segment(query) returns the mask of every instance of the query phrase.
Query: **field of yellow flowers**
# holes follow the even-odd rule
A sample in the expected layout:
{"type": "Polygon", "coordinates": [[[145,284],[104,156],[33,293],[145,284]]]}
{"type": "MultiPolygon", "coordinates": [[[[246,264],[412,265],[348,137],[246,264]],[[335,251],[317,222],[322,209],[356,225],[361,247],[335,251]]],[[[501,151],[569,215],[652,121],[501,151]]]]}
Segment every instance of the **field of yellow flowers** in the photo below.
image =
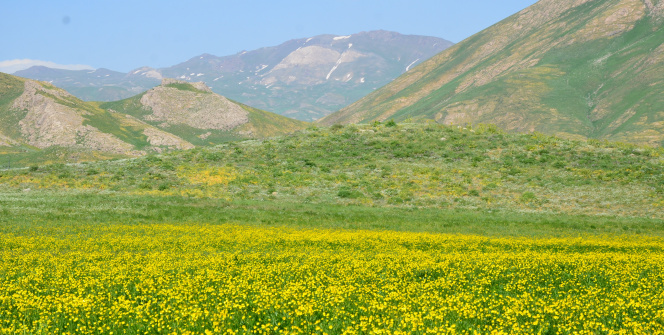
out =
{"type": "Polygon", "coordinates": [[[384,231],[329,229],[258,225],[220,224],[33,222],[21,227],[3,228],[0,233],[0,334],[154,334],[221,333],[357,334],[522,333],[661,333],[664,326],[664,238],[635,235],[607,235],[537,238],[384,231]]]}

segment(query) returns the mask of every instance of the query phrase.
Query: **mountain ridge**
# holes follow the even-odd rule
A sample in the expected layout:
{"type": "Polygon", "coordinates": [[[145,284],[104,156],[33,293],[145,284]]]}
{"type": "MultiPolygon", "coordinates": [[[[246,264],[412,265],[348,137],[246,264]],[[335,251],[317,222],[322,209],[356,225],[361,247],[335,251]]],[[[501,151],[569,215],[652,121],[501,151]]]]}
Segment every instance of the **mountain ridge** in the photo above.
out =
{"type": "Polygon", "coordinates": [[[664,139],[664,102],[657,93],[663,90],[664,70],[661,65],[664,37],[661,27],[663,2],[634,0],[581,0],[565,2],[543,0],[438,54],[377,91],[319,122],[325,124],[382,121],[392,118],[396,120],[433,120],[444,124],[493,123],[509,130],[525,132],[536,131],[574,138],[594,138],[660,145],[664,139]]]}
{"type": "Polygon", "coordinates": [[[35,79],[50,81],[85,100],[109,101],[125,99],[158,85],[163,78],[175,78],[191,82],[204,81],[215,92],[245,104],[303,120],[310,121],[331,113],[362,97],[373,90],[386,84],[408,69],[450,46],[451,42],[435,37],[402,34],[386,31],[370,31],[345,36],[325,35],[290,40],[278,45],[220,57],[209,54],[203,54],[167,68],[155,69],[147,67],[138,68],[127,73],[107,72],[54,70],[47,74],[35,69],[20,71],[15,74],[35,79]]]}

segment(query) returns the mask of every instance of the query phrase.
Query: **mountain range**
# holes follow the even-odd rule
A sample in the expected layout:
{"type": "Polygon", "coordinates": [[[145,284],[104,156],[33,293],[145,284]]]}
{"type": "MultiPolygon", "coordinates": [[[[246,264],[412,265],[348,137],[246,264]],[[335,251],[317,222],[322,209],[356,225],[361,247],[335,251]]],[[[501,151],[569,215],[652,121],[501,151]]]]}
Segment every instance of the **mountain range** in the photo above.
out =
{"type": "Polygon", "coordinates": [[[371,122],[392,119],[399,121],[433,121],[446,124],[466,124],[491,123],[511,131],[528,132],[536,131],[572,138],[596,138],[654,145],[664,145],[664,28],[664,0],[542,0],[524,10],[434,56],[390,83],[340,111],[319,121],[323,124],[371,122]]]}
{"type": "Polygon", "coordinates": [[[51,83],[86,101],[112,101],[131,97],[159,84],[163,78],[175,78],[190,82],[203,81],[215,92],[245,104],[301,120],[312,121],[334,112],[386,84],[418,64],[452,45],[449,41],[434,37],[407,35],[385,31],[371,31],[346,36],[326,35],[292,40],[279,45],[222,57],[204,54],[172,67],[157,69],[145,67],[124,73],[104,69],[75,71],[49,68],[38,66],[16,72],[15,75],[51,83]]]}
{"type": "Polygon", "coordinates": [[[198,145],[211,145],[235,139],[256,138],[283,134],[304,128],[306,123],[253,108],[230,100],[214,93],[203,83],[192,83],[171,79],[164,79],[161,84],[137,96],[122,101],[103,103],[82,101],[64,90],[50,84],[0,73],[0,141],[1,153],[38,152],[45,149],[55,147],[126,157],[167,150],[188,149],[198,145]]]}
{"type": "MultiPolygon", "coordinates": [[[[603,139],[655,146],[664,145],[664,0],[541,0],[532,6],[441,52],[418,65],[424,49],[438,48],[439,39],[378,31],[346,36],[327,35],[290,41],[281,45],[225,57],[202,55],[170,68],[160,69],[143,68],[124,74],[102,69],[91,71],[69,71],[36,67],[20,72],[92,92],[115,92],[120,99],[133,90],[140,93],[117,101],[97,103],[81,101],[47,83],[37,83],[14,77],[6,82],[26,82],[25,86],[8,83],[0,101],[14,110],[26,110],[24,102],[13,101],[25,92],[52,99],[40,105],[75,106],[81,114],[74,128],[88,126],[103,130],[102,120],[117,124],[140,122],[140,136],[147,136],[144,128],[164,132],[184,142],[166,142],[157,145],[157,150],[218,143],[231,139],[272,136],[303,128],[305,124],[248,106],[292,106],[280,113],[303,119],[316,119],[333,109],[315,109],[321,106],[334,107],[371,92],[354,103],[316,121],[323,125],[359,123],[392,120],[400,122],[436,122],[449,125],[494,124],[504,129],[517,132],[539,132],[575,139],[603,139]],[[228,92],[231,100],[213,94],[214,89],[228,92]],[[384,50],[380,46],[391,40],[403,40],[384,50]],[[390,71],[395,78],[400,72],[406,72],[394,80],[382,75],[390,71]],[[218,110],[231,112],[234,116],[213,114],[218,110]],[[374,90],[380,83],[379,77],[385,79],[386,85],[374,90]],[[146,86],[162,84],[145,92],[146,86]],[[13,86],[24,88],[14,93],[13,86]],[[238,116],[241,110],[250,114],[238,116]],[[205,80],[209,85],[194,80],[205,80]]],[[[41,146],[27,125],[42,126],[37,122],[4,112],[0,141],[6,144],[21,141],[36,147],[41,146]]],[[[140,145],[134,144],[121,150],[141,150],[155,145],[144,137],[140,145]]],[[[117,126],[118,132],[100,132],[130,139],[126,126],[117,126]]],[[[92,145],[85,135],[76,144],[92,145]]]]}

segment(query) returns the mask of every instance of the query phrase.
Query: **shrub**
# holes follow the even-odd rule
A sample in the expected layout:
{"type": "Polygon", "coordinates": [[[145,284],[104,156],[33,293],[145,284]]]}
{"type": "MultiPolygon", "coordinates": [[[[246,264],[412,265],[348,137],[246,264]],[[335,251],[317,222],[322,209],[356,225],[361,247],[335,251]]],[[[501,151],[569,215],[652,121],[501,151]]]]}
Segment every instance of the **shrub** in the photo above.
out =
{"type": "Polygon", "coordinates": [[[554,168],[564,168],[566,167],[566,163],[564,161],[558,160],[560,161],[556,161],[553,165],[554,168]]]}
{"type": "Polygon", "coordinates": [[[304,159],[304,165],[308,167],[314,167],[316,166],[315,162],[312,161],[308,159],[304,159]]]}
{"type": "Polygon", "coordinates": [[[533,202],[537,200],[537,198],[533,192],[526,192],[522,194],[521,199],[522,202],[533,202]]]}
{"type": "Polygon", "coordinates": [[[339,190],[337,194],[337,196],[341,198],[345,198],[354,199],[362,197],[362,193],[356,190],[351,189],[351,188],[346,186],[342,186],[339,190]]]}
{"type": "Polygon", "coordinates": [[[139,190],[140,189],[144,189],[149,190],[147,189],[152,189],[152,184],[145,182],[144,182],[138,185],[139,190]]]}
{"type": "Polygon", "coordinates": [[[384,198],[384,196],[379,192],[377,192],[373,194],[372,197],[375,200],[379,200],[384,198]]]}
{"type": "Polygon", "coordinates": [[[330,127],[331,132],[332,131],[337,131],[342,129],[345,127],[341,124],[335,124],[330,127]]]}

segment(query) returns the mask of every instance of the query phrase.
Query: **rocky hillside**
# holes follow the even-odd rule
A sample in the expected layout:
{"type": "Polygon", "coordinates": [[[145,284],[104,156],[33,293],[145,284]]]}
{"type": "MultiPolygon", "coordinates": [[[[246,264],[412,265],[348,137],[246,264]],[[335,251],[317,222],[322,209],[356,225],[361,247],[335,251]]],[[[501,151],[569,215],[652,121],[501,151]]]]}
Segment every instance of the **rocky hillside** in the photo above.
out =
{"type": "Polygon", "coordinates": [[[261,137],[282,134],[305,127],[306,123],[290,119],[233,102],[214,93],[202,83],[191,84],[175,80],[164,80],[163,84],[137,97],[122,101],[102,104],[82,101],[60,88],[44,83],[0,73],[0,146],[4,147],[0,152],[6,154],[39,150],[55,147],[96,152],[122,156],[139,156],[150,152],[192,148],[196,145],[207,145],[235,139],[261,137]]]}
{"type": "Polygon", "coordinates": [[[243,104],[235,102],[215,93],[202,82],[190,83],[182,80],[164,79],[160,85],[134,97],[115,102],[101,103],[100,107],[109,111],[130,115],[141,121],[185,139],[191,143],[198,145],[211,145],[235,139],[263,137],[279,135],[305,128],[307,123],[253,108],[243,104]]]}
{"type": "Polygon", "coordinates": [[[371,31],[345,36],[325,35],[288,41],[280,45],[221,57],[204,54],[172,67],[160,69],[140,68],[125,74],[101,69],[94,71],[73,71],[48,69],[36,67],[17,72],[20,76],[47,81],[64,88],[85,100],[108,101],[127,98],[158,85],[163,77],[174,78],[191,82],[203,81],[215,92],[252,106],[302,120],[309,121],[322,117],[348,105],[387,83],[426,59],[451,46],[451,42],[439,38],[407,35],[384,31],[371,31]]]}
{"type": "Polygon", "coordinates": [[[513,131],[537,131],[569,137],[606,139],[656,145],[664,144],[664,30],[664,0],[574,0],[566,1],[542,0],[534,5],[467,39],[408,72],[388,85],[335,114],[320,121],[324,124],[368,122],[375,120],[434,120],[443,124],[493,123],[513,131]]]}
{"type": "Polygon", "coordinates": [[[150,151],[161,151],[165,149],[180,149],[193,148],[192,144],[180,138],[127,115],[99,108],[97,104],[82,101],[63,90],[46,83],[34,81],[0,73],[0,139],[4,146],[28,146],[33,148],[42,149],[54,146],[83,149],[130,156],[138,156],[150,151]]]}

